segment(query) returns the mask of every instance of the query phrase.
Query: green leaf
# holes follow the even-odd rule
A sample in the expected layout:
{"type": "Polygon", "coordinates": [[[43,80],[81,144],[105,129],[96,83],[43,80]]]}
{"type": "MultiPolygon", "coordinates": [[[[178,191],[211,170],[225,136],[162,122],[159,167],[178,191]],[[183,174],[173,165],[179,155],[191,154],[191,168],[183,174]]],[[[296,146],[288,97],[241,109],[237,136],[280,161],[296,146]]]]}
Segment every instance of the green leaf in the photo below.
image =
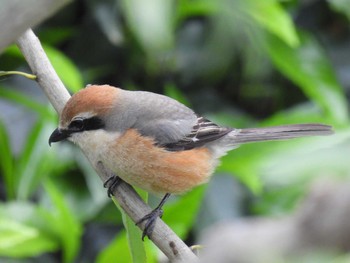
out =
{"type": "Polygon", "coordinates": [[[0,120],[0,153],[1,157],[0,160],[0,164],[1,174],[3,175],[6,188],[6,192],[7,196],[9,199],[13,199],[15,196],[15,179],[16,179],[14,175],[14,163],[13,154],[11,150],[10,141],[9,135],[8,134],[6,128],[0,120]]]}
{"type": "Polygon", "coordinates": [[[129,250],[126,232],[124,231],[121,233],[99,254],[97,258],[96,263],[100,263],[121,262],[129,263],[133,262],[129,250]]]}
{"type": "Polygon", "coordinates": [[[178,0],[177,11],[177,20],[180,22],[188,18],[198,16],[202,16],[211,15],[218,10],[218,3],[214,1],[206,1],[199,0],[195,1],[189,0],[180,0],[179,2],[178,0]]]}
{"type": "Polygon", "coordinates": [[[337,80],[334,72],[330,64],[323,51],[316,41],[306,34],[302,34],[301,41],[301,45],[297,48],[292,48],[284,43],[276,37],[270,36],[267,47],[268,51],[273,62],[278,69],[285,75],[299,86],[307,96],[319,106],[323,110],[327,117],[330,117],[337,125],[343,125],[348,123],[348,113],[347,102],[344,93],[337,80]]]}
{"type": "Polygon", "coordinates": [[[64,27],[60,26],[61,27],[55,27],[51,26],[46,28],[41,28],[38,36],[41,42],[51,46],[56,46],[70,39],[76,32],[75,28],[71,26],[64,27]]]}
{"type": "Polygon", "coordinates": [[[198,212],[200,205],[201,205],[205,187],[198,187],[185,195],[179,198],[174,202],[169,201],[164,208],[164,212],[163,219],[172,229],[175,233],[183,239],[185,238],[191,229],[198,212]]]}
{"type": "Polygon", "coordinates": [[[63,262],[72,262],[76,256],[79,250],[80,245],[80,241],[82,230],[82,228],[80,224],[77,220],[74,214],[69,208],[65,202],[63,194],[60,193],[52,182],[47,179],[44,184],[44,188],[49,195],[53,204],[55,209],[52,218],[52,226],[61,240],[63,248],[63,262]]]}
{"type": "Polygon", "coordinates": [[[39,114],[41,118],[46,118],[52,120],[56,118],[56,114],[53,114],[52,110],[51,112],[48,106],[34,100],[33,99],[33,98],[23,94],[23,93],[17,91],[9,88],[0,87],[0,97],[18,104],[27,108],[39,114]]]}
{"type": "Polygon", "coordinates": [[[57,239],[53,234],[51,230],[52,229],[52,225],[51,221],[46,221],[42,218],[50,214],[45,210],[44,210],[39,207],[27,202],[11,201],[13,202],[0,203],[0,256],[21,257],[25,257],[36,256],[48,252],[57,251],[59,244],[57,239]]]}
{"type": "Polygon", "coordinates": [[[15,257],[25,257],[36,256],[41,254],[45,252],[55,251],[59,245],[53,239],[43,233],[39,229],[11,220],[13,219],[8,219],[0,218],[0,256],[15,257]]]}
{"type": "MultiPolygon", "coordinates": [[[[144,243],[141,238],[142,234],[142,232],[129,217],[119,205],[117,201],[113,198],[113,201],[120,211],[122,215],[123,223],[124,226],[127,234],[127,238],[129,247],[129,250],[131,254],[132,262],[137,263],[143,263],[147,262],[147,258],[144,243]]],[[[141,196],[145,200],[147,200],[148,194],[147,192],[143,191],[138,191],[141,196]]]]}
{"type": "MultiPolygon", "coordinates": [[[[121,231],[113,241],[99,254],[97,258],[96,263],[104,263],[117,262],[134,263],[138,261],[133,261],[129,250],[129,246],[126,233],[125,231],[121,231]]],[[[152,242],[144,242],[147,254],[147,263],[155,263],[160,261],[157,259],[159,250],[155,246],[152,242]]]]}
{"type": "Polygon", "coordinates": [[[291,16],[282,8],[280,3],[276,0],[263,0],[265,1],[248,0],[247,5],[246,12],[254,19],[263,27],[270,32],[278,36],[280,40],[282,40],[291,47],[297,47],[299,44],[299,40],[291,16]]]}
{"type": "Polygon", "coordinates": [[[261,193],[262,189],[262,183],[257,172],[257,169],[261,161],[260,157],[266,153],[269,149],[266,145],[263,147],[259,144],[248,144],[240,147],[240,148],[230,152],[225,156],[221,160],[221,165],[217,169],[218,172],[225,172],[233,174],[236,178],[251,190],[255,194],[261,193]]]}
{"type": "Polygon", "coordinates": [[[69,58],[61,52],[51,46],[46,45],[42,45],[49,59],[57,73],[60,77],[61,79],[70,91],[75,92],[79,91],[83,86],[83,80],[79,70],[69,58]]]}
{"type": "Polygon", "coordinates": [[[147,262],[147,258],[145,249],[144,244],[141,238],[142,231],[140,230],[138,226],[136,226],[134,222],[123,212],[122,214],[123,222],[124,226],[127,231],[127,237],[129,248],[131,254],[132,260],[132,262],[137,263],[145,263],[147,262]]]}
{"type": "Polygon", "coordinates": [[[20,157],[19,157],[16,168],[16,175],[18,178],[18,184],[17,195],[19,199],[23,200],[27,199],[38,184],[42,182],[42,179],[46,174],[47,169],[52,168],[52,169],[56,166],[50,165],[50,160],[54,152],[50,150],[47,144],[42,142],[47,140],[49,136],[49,132],[54,129],[49,127],[45,121],[39,120],[38,124],[35,124],[26,140],[27,142],[25,145],[20,157]]]}
{"type": "Polygon", "coordinates": [[[24,61],[23,56],[17,45],[14,44],[9,46],[4,50],[4,54],[5,53],[11,56],[22,59],[22,61],[23,59],[24,61]]]}
{"type": "Polygon", "coordinates": [[[350,5],[349,0],[327,0],[331,7],[338,12],[342,13],[347,16],[348,20],[350,20],[350,5]]]}

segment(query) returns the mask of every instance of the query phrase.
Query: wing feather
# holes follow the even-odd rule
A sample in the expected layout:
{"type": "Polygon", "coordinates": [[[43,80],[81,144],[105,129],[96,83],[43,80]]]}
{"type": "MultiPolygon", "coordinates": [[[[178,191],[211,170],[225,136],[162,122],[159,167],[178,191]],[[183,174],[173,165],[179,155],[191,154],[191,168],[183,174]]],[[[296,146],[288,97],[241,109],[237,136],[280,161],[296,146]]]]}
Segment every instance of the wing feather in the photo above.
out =
{"type": "Polygon", "coordinates": [[[200,147],[210,142],[218,139],[222,137],[233,130],[232,128],[221,127],[207,119],[202,117],[198,117],[196,123],[193,127],[191,132],[180,140],[175,142],[165,144],[160,146],[164,146],[167,150],[172,151],[189,150],[195,148],[200,147]]]}

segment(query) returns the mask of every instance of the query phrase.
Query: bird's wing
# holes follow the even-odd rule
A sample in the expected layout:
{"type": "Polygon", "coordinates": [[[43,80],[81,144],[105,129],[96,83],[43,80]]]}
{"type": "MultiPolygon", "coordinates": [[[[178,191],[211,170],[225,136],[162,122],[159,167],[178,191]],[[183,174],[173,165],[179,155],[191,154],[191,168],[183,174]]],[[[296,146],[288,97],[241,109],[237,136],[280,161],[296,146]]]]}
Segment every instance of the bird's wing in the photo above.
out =
{"type": "Polygon", "coordinates": [[[223,136],[233,129],[221,127],[206,119],[197,115],[189,108],[175,100],[165,96],[157,94],[141,91],[123,91],[123,96],[129,103],[127,109],[119,109],[129,114],[132,110],[134,118],[127,121],[124,119],[113,121],[116,123],[127,126],[125,128],[136,128],[142,135],[154,138],[156,144],[169,150],[174,151],[192,149],[196,147],[200,147],[209,142],[217,139],[223,136]]]}
{"type": "Polygon", "coordinates": [[[231,128],[221,127],[207,119],[202,117],[198,117],[196,124],[192,127],[192,131],[181,139],[175,142],[168,143],[160,146],[166,147],[165,148],[170,151],[189,150],[195,148],[200,147],[210,142],[218,139],[222,137],[228,133],[233,130],[231,128]]]}

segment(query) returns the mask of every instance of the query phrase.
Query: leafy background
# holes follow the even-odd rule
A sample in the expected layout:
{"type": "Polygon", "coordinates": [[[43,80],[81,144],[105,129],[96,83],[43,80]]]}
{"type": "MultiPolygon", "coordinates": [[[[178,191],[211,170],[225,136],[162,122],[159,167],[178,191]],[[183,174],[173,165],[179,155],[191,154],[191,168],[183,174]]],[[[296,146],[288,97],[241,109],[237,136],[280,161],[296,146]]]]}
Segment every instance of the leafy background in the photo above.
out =
{"type": "MultiPolygon", "coordinates": [[[[306,193],[311,182],[321,177],[329,177],[344,180],[348,178],[350,168],[348,160],[350,153],[348,110],[348,97],[350,86],[350,36],[349,32],[350,4],[348,0],[279,1],[275,0],[151,0],[145,1],[129,0],[80,0],[72,3],[35,29],[54,67],[68,89],[73,93],[90,83],[109,84],[132,90],[145,90],[166,94],[192,107],[199,113],[223,125],[247,127],[306,122],[320,122],[333,125],[336,131],[335,136],[245,145],[225,156],[210,183],[180,197],[173,197],[165,207],[164,221],[190,245],[196,244],[204,229],[217,222],[250,216],[278,216],[291,213],[306,193]]],[[[123,218],[114,205],[107,197],[100,181],[78,149],[66,142],[48,148],[47,139],[57,123],[57,116],[35,83],[20,77],[2,77],[0,84],[0,260],[6,262],[157,262],[159,253],[149,240],[130,251],[123,221],[130,225],[127,218],[123,218]]],[[[30,71],[17,48],[11,45],[0,57],[0,70],[30,71]]],[[[140,232],[129,227],[129,241],[140,238],[140,232]]],[[[149,202],[154,207],[160,199],[151,196],[149,202]]]]}

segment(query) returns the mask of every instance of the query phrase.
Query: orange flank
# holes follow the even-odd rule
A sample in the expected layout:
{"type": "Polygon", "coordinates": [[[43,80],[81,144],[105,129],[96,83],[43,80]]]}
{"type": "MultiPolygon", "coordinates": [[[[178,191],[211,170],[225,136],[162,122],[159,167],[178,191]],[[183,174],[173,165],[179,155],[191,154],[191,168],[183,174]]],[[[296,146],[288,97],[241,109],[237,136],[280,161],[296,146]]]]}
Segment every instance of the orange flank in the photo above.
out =
{"type": "Polygon", "coordinates": [[[148,137],[143,137],[134,129],[130,129],[118,138],[114,147],[112,147],[113,153],[109,157],[107,163],[107,167],[118,167],[118,171],[113,171],[119,176],[128,183],[132,184],[154,193],[172,193],[179,194],[190,190],[196,186],[207,182],[214,169],[214,163],[212,160],[210,151],[205,148],[196,148],[192,150],[175,152],[169,151],[155,145],[153,139],[148,137]]]}

